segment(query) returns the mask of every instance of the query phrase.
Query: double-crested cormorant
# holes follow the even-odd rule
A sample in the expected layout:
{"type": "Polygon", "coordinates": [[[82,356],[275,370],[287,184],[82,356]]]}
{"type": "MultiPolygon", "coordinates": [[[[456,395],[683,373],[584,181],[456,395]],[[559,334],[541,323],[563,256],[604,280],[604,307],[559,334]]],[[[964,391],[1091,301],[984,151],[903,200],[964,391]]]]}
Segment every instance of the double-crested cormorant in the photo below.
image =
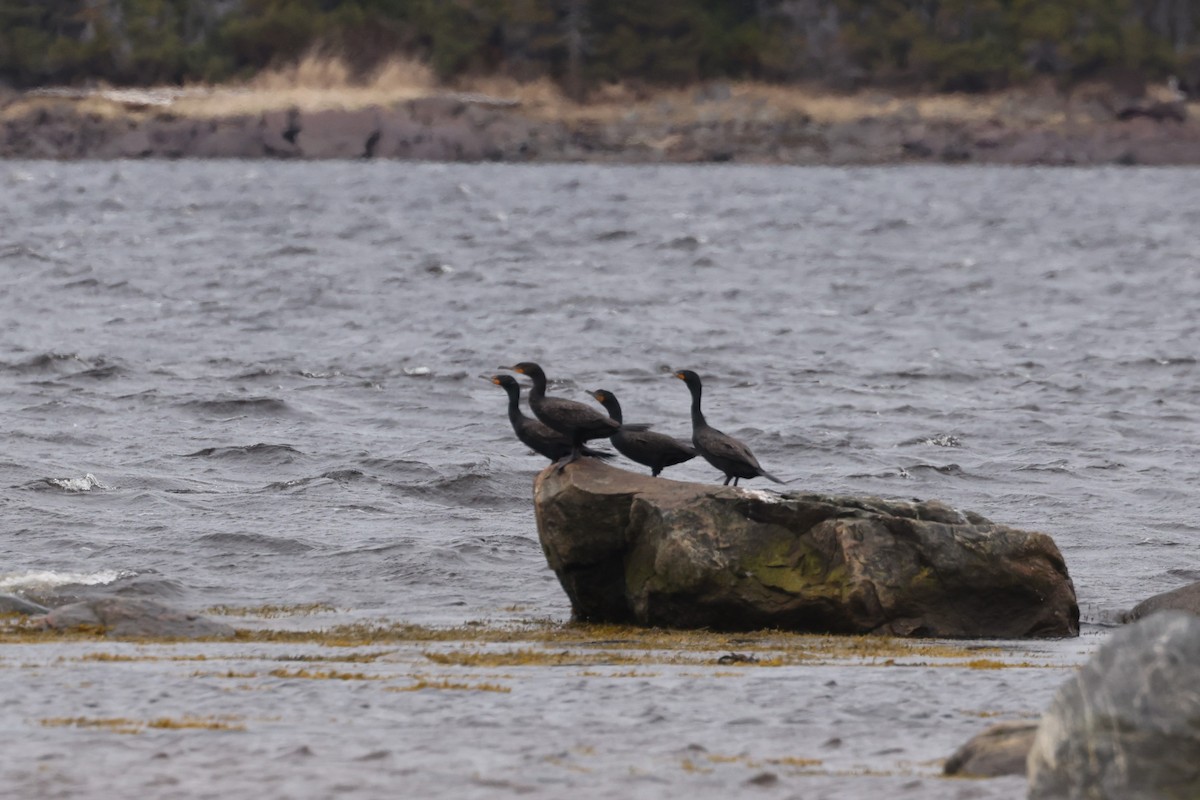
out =
{"type": "MultiPolygon", "coordinates": [[[[611,437],[614,447],[621,453],[633,461],[651,467],[653,476],[658,476],[664,468],[690,460],[696,455],[696,450],[690,445],[667,435],[650,431],[631,431],[623,428],[611,437]]],[[[623,423],[622,409],[615,395],[605,390],[595,390],[590,393],[608,412],[611,418],[619,423],[623,423]]]]}
{"type": "MultiPolygon", "coordinates": [[[[504,388],[509,395],[508,415],[517,438],[531,449],[552,461],[557,461],[571,454],[572,444],[569,438],[538,421],[525,415],[519,407],[520,385],[516,379],[508,375],[496,375],[489,378],[491,382],[504,388]]],[[[582,451],[582,455],[605,459],[613,458],[614,454],[590,449],[585,447],[582,451]]]]}
{"type": "Polygon", "coordinates": [[[785,482],[763,470],[749,449],[741,442],[708,425],[701,411],[701,381],[699,376],[691,370],[682,370],[674,373],[674,377],[684,380],[690,391],[692,399],[691,411],[693,427],[693,442],[697,451],[711,464],[726,475],[724,485],[729,485],[731,478],[735,487],[740,477],[748,479],[761,476],[777,483],[785,482]]]}
{"type": "MultiPolygon", "coordinates": [[[[582,449],[585,442],[594,439],[610,437],[622,428],[620,424],[606,415],[582,403],[561,398],[549,397],[545,394],[547,379],[541,367],[534,362],[522,362],[510,367],[501,367],[526,375],[532,379],[533,387],[529,396],[529,403],[537,418],[551,428],[571,438],[572,452],[559,463],[560,469],[583,455],[582,449]]],[[[630,427],[644,431],[646,425],[630,427]]]]}

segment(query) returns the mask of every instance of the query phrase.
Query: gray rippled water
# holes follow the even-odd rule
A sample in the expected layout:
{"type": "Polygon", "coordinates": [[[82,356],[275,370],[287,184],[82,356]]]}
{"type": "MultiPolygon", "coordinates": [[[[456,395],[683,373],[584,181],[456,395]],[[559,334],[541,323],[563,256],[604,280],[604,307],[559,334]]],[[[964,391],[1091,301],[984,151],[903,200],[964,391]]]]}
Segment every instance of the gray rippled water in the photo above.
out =
{"type": "MultiPolygon", "coordinates": [[[[541,361],[562,395],[585,401],[587,389],[612,389],[631,419],[686,437],[688,393],[670,370],[690,367],[705,376],[709,421],[749,443],[766,468],[808,490],[935,498],[1053,536],[1064,552],[1088,624],[1097,625],[1146,596],[1200,577],[1198,327],[1200,248],[1195,170],[530,166],[375,163],[5,163],[0,169],[0,482],[5,533],[0,538],[0,591],[90,590],[147,594],[183,606],[327,603],[345,617],[380,616],[432,624],[568,617],[568,606],[538,547],[530,502],[531,478],[544,463],[511,437],[502,390],[481,379],[503,363],[541,361]]],[[[717,480],[715,470],[694,462],[667,471],[670,478],[717,480]]]]}

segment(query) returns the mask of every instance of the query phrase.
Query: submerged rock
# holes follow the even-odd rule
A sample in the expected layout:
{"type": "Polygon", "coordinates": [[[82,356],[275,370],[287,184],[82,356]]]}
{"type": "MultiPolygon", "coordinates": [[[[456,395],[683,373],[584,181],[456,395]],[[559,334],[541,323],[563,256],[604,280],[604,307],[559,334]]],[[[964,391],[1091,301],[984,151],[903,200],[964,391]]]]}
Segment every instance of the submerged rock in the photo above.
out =
{"type": "Polygon", "coordinates": [[[1078,606],[1063,558],[1049,536],[996,525],[977,515],[959,512],[938,502],[903,502],[864,497],[775,493],[641,476],[587,458],[559,471],[547,467],[534,481],[535,510],[543,551],[569,597],[576,619],[673,627],[736,630],[774,628],[797,631],[960,637],[1053,637],[1078,635],[1078,606]]]}
{"type": "Polygon", "coordinates": [[[49,609],[43,606],[16,595],[10,594],[0,594],[0,614],[23,614],[30,615],[47,613],[49,609]]]}
{"type": "Polygon", "coordinates": [[[1174,590],[1159,594],[1146,599],[1122,616],[1121,622],[1134,622],[1158,611],[1171,610],[1183,611],[1195,615],[1200,615],[1200,582],[1181,587],[1174,590]]]}
{"type": "Polygon", "coordinates": [[[231,638],[235,633],[234,629],[226,624],[212,621],[198,615],[180,611],[149,599],[125,597],[109,597],[92,599],[55,608],[43,618],[42,624],[49,628],[63,630],[81,628],[99,628],[112,638],[157,638],[176,639],[231,638]]]}
{"type": "Polygon", "coordinates": [[[955,752],[944,764],[944,774],[968,777],[995,777],[1007,775],[1025,775],[1027,759],[1038,725],[1032,722],[1005,722],[993,725],[981,733],[973,737],[955,752]]]}
{"type": "Polygon", "coordinates": [[[1041,720],[1029,758],[1030,800],[1170,800],[1200,797],[1200,619],[1182,612],[1169,611],[1157,614],[1114,633],[1083,668],[1061,688],[1041,720]]]}

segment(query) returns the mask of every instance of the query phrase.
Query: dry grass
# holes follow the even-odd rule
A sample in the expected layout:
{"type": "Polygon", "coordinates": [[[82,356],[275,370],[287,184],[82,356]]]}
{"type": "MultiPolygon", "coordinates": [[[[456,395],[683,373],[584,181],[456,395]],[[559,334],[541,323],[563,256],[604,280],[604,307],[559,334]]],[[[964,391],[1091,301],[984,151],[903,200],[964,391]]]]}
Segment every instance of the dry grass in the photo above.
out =
{"type": "Polygon", "coordinates": [[[308,112],[330,110],[354,110],[375,107],[386,107],[435,93],[436,87],[432,72],[423,63],[399,58],[390,60],[364,80],[355,80],[346,65],[339,59],[310,53],[294,65],[264,72],[244,84],[212,87],[204,93],[180,98],[171,107],[172,112],[190,117],[227,117],[258,114],[295,108],[308,112]]]}
{"type": "Polygon", "coordinates": [[[950,94],[905,96],[874,89],[840,94],[812,87],[732,82],[677,89],[648,91],[617,83],[598,87],[582,105],[569,100],[549,78],[525,83],[501,76],[468,78],[450,86],[440,85],[426,63],[399,57],[389,60],[365,78],[356,78],[343,60],[315,51],[291,65],[269,70],[241,84],[119,91],[112,90],[23,97],[0,110],[0,119],[10,119],[69,98],[79,112],[103,117],[166,113],[195,118],[218,118],[297,110],[304,112],[388,108],[413,99],[448,93],[462,93],[515,102],[529,117],[578,125],[628,123],[634,126],[663,126],[707,123],[773,122],[800,118],[831,125],[875,118],[930,122],[981,123],[1000,120],[1007,124],[1054,126],[1111,118],[1112,89],[1102,86],[1080,86],[1067,95],[1046,84],[981,95],[950,94]]]}

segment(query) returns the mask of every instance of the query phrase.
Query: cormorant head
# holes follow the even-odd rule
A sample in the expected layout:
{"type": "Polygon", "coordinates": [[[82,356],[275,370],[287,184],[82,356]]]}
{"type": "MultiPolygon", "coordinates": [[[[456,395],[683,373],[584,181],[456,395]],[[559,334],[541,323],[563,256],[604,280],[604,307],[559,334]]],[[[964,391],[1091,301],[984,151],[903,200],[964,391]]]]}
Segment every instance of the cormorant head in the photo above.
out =
{"type": "Polygon", "coordinates": [[[533,362],[521,362],[509,367],[500,367],[506,369],[532,377],[540,376],[544,378],[544,373],[540,366],[533,362]]]}
{"type": "Polygon", "coordinates": [[[680,370],[673,373],[673,376],[684,381],[690,388],[694,386],[699,387],[700,385],[700,377],[694,371],[688,370],[680,370]]]}
{"type": "Polygon", "coordinates": [[[614,394],[606,390],[601,389],[599,390],[593,390],[589,392],[606,410],[611,418],[618,422],[622,422],[622,411],[619,403],[614,394]]]}

